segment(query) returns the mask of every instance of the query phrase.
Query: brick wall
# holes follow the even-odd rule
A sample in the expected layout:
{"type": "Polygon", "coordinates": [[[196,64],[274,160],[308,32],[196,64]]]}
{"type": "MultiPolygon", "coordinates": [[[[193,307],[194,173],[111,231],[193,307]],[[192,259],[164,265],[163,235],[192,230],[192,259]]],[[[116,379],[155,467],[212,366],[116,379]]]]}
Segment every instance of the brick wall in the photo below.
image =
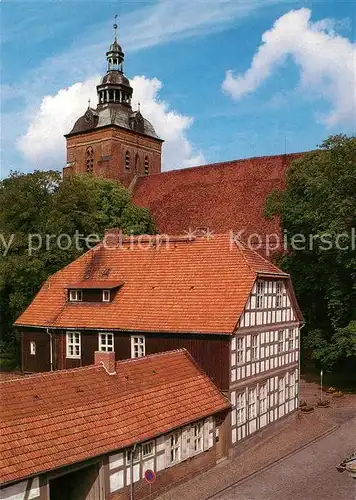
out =
{"type": "Polygon", "coordinates": [[[87,148],[92,147],[94,156],[93,175],[100,177],[121,181],[124,185],[128,186],[135,175],[144,176],[145,158],[147,157],[149,164],[149,174],[161,173],[161,141],[150,137],[139,134],[133,131],[123,129],[116,127],[107,127],[99,129],[67,138],[67,162],[70,167],[65,167],[63,171],[64,176],[86,172],[87,148]],[[125,170],[125,157],[127,151],[130,155],[130,171],[125,170]]]}

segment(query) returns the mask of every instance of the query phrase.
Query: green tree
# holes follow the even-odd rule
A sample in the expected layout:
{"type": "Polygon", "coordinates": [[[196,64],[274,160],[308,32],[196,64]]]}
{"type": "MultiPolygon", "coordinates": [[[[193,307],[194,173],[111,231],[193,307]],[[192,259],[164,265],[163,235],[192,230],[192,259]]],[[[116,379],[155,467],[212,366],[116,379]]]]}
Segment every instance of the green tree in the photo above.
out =
{"type": "Polygon", "coordinates": [[[0,182],[0,323],[2,339],[7,342],[14,341],[15,335],[12,325],[17,316],[24,310],[47,277],[66,265],[103,237],[105,228],[119,227],[127,234],[154,234],[154,225],[148,210],[134,205],[129,191],[114,181],[99,179],[87,175],[75,176],[62,180],[58,172],[50,171],[46,172],[37,171],[29,174],[14,173],[0,182]],[[94,234],[99,237],[90,244],[85,238],[94,234]],[[61,238],[59,247],[57,239],[59,235],[68,235],[61,238]]]}
{"type": "Polygon", "coordinates": [[[297,296],[306,320],[305,334],[307,339],[306,344],[313,349],[313,355],[326,369],[331,369],[350,356],[355,360],[356,278],[355,230],[356,226],[356,138],[340,135],[330,137],[315,151],[307,153],[301,158],[293,162],[288,172],[286,189],[282,191],[274,191],[267,200],[266,217],[279,216],[288,240],[288,251],[280,258],[280,265],[292,276],[297,296]]]}

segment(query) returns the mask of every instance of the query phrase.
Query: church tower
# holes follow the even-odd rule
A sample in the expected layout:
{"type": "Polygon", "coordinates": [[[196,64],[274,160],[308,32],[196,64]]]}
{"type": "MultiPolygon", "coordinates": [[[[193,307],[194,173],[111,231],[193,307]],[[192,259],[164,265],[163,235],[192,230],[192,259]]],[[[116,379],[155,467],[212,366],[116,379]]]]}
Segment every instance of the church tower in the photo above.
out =
{"type": "Polygon", "coordinates": [[[85,113],[75,123],[69,134],[65,135],[67,143],[67,164],[63,171],[63,176],[86,173],[99,177],[117,180],[127,186],[139,176],[161,173],[161,149],[163,141],[158,137],[151,123],[143,117],[139,109],[134,111],[131,106],[131,101],[133,90],[123,70],[124,54],[121,47],[117,41],[117,24],[114,24],[115,36],[114,41],[106,54],[107,62],[107,71],[97,87],[98,104],[95,109],[89,106],[85,113]]]}

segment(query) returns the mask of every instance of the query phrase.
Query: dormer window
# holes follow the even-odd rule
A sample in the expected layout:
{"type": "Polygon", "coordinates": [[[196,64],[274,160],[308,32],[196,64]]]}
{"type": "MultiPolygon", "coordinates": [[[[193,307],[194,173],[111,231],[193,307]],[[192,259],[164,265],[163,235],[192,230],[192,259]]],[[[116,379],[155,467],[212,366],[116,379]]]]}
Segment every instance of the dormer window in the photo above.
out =
{"type": "Polygon", "coordinates": [[[70,291],[69,289],[69,300],[72,302],[81,302],[82,300],[82,290],[71,289],[70,291]]]}
{"type": "Polygon", "coordinates": [[[110,290],[103,290],[102,293],[102,301],[105,302],[110,302],[111,297],[110,290]]]}

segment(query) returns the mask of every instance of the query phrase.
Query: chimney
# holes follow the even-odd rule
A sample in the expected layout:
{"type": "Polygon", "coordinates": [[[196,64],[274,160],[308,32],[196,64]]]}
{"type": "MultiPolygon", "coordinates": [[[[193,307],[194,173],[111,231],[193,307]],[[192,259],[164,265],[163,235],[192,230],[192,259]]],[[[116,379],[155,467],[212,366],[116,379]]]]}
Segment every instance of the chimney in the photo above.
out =
{"type": "Polygon", "coordinates": [[[107,372],[111,375],[116,374],[115,361],[115,352],[111,351],[112,352],[100,351],[95,351],[94,356],[94,364],[97,365],[103,365],[107,372]]]}
{"type": "Polygon", "coordinates": [[[122,230],[119,228],[112,228],[108,229],[105,229],[104,237],[103,242],[105,248],[110,248],[117,247],[117,245],[121,244],[124,236],[122,230]]]}

